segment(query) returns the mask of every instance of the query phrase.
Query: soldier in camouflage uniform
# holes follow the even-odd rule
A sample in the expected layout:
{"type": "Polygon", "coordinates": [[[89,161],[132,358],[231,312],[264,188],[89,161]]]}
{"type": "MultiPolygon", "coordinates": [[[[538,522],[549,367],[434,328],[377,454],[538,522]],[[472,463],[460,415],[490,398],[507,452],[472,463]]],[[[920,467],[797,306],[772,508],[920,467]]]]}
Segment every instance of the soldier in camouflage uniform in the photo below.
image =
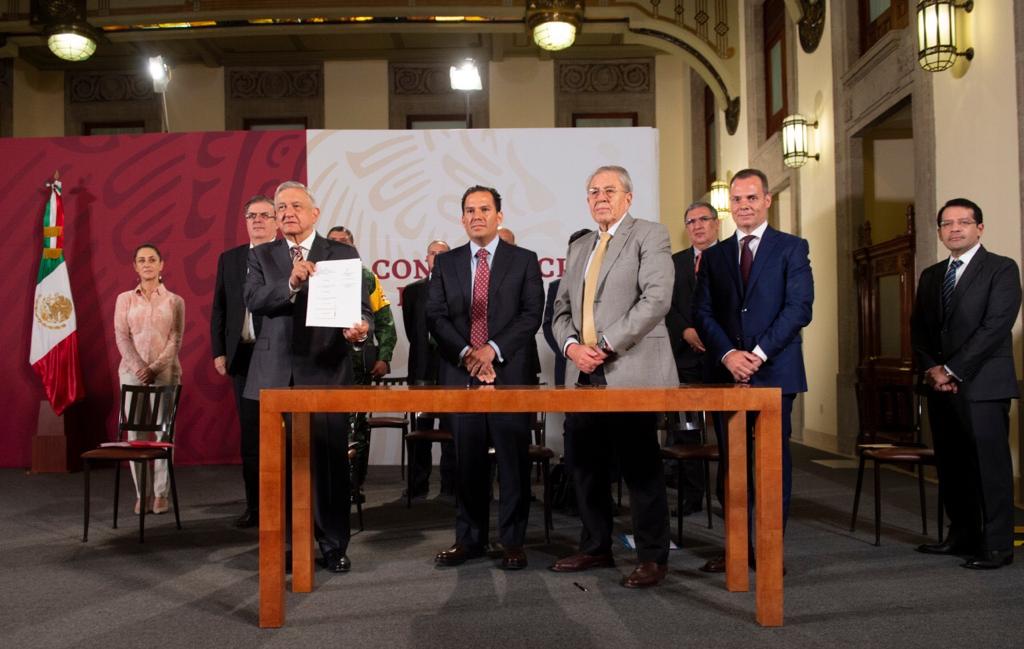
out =
{"type": "MultiPolygon", "coordinates": [[[[373,340],[368,340],[359,349],[349,343],[353,365],[353,383],[357,385],[370,385],[375,378],[383,377],[390,372],[390,365],[397,339],[395,324],[390,304],[376,275],[364,265],[363,272],[363,286],[367,289],[374,320],[373,340]]],[[[361,488],[366,476],[369,452],[370,432],[367,413],[350,413],[350,430],[349,443],[355,446],[356,454],[351,464],[352,498],[361,502],[363,498],[361,488]]],[[[335,226],[326,234],[329,239],[354,246],[354,236],[345,226],[335,226]]]]}

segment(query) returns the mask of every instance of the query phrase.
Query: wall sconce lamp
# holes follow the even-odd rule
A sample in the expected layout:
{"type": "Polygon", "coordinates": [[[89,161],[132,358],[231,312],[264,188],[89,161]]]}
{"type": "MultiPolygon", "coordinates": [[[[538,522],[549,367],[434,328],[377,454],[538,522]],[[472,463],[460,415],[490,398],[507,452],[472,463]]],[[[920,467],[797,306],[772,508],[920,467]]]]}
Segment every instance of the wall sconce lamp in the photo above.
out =
{"type": "Polygon", "coordinates": [[[968,13],[972,11],[974,3],[970,0],[959,4],[952,0],[920,0],[917,4],[918,62],[923,69],[930,72],[939,72],[952,67],[957,57],[962,56],[971,61],[974,55],[973,48],[958,52],[956,28],[956,9],[962,9],[968,13]]]}
{"type": "Polygon", "coordinates": [[[535,44],[544,50],[557,51],[565,49],[571,46],[582,23],[583,15],[583,0],[532,0],[527,4],[526,23],[531,30],[535,44]]]}
{"type": "Polygon", "coordinates": [[[720,220],[731,214],[729,195],[729,183],[720,180],[712,182],[709,192],[709,201],[716,211],[720,220]]]}
{"type": "Polygon", "coordinates": [[[782,125],[782,133],[783,161],[786,167],[798,168],[804,165],[810,157],[820,161],[820,153],[816,153],[812,157],[809,153],[809,142],[808,131],[809,127],[817,128],[818,122],[809,123],[805,117],[799,114],[791,114],[784,119],[782,125]]]}

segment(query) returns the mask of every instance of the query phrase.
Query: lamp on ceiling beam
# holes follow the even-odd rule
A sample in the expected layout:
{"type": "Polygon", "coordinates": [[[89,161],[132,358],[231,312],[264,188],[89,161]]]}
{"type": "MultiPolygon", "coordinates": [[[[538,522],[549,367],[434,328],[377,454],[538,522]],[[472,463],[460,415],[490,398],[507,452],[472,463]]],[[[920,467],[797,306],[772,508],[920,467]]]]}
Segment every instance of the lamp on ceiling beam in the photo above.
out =
{"type": "Polygon", "coordinates": [[[52,53],[61,59],[75,62],[87,60],[97,49],[97,34],[87,22],[86,0],[33,0],[30,4],[30,24],[41,26],[47,38],[47,44],[52,53]]]}
{"type": "Polygon", "coordinates": [[[546,51],[557,51],[566,49],[574,43],[576,35],[582,24],[584,8],[582,0],[532,0],[527,4],[526,23],[531,30],[534,43],[546,51]]]}
{"type": "Polygon", "coordinates": [[[930,72],[940,72],[953,66],[957,57],[962,56],[968,60],[972,60],[974,55],[973,47],[959,52],[956,25],[956,9],[963,9],[967,14],[973,10],[973,1],[958,3],[952,0],[920,0],[917,4],[918,61],[923,69],[930,72]]]}

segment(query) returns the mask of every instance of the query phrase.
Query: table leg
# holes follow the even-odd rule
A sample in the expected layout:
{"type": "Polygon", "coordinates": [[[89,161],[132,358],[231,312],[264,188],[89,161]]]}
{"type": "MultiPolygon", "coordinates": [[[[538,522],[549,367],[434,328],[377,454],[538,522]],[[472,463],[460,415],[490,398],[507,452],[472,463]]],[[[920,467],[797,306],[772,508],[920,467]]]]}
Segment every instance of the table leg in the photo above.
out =
{"type": "Polygon", "coordinates": [[[748,541],[747,467],[746,412],[741,412],[722,413],[727,423],[727,470],[725,486],[725,515],[726,587],[731,592],[749,592],[748,541]]]}
{"type": "Polygon", "coordinates": [[[313,541],[311,460],[310,449],[310,413],[293,413],[292,420],[292,592],[311,592],[313,587],[314,559],[313,541]]]}
{"type": "Polygon", "coordinates": [[[285,502],[285,438],[281,413],[272,412],[262,409],[260,416],[259,503],[260,511],[259,540],[259,627],[264,628],[275,628],[283,626],[285,615],[285,551],[284,524],[285,502]]]}
{"type": "Polygon", "coordinates": [[[755,423],[755,440],[756,554],[756,620],[763,626],[783,626],[783,555],[781,437],[781,410],[777,404],[774,408],[762,410],[755,423]]]}

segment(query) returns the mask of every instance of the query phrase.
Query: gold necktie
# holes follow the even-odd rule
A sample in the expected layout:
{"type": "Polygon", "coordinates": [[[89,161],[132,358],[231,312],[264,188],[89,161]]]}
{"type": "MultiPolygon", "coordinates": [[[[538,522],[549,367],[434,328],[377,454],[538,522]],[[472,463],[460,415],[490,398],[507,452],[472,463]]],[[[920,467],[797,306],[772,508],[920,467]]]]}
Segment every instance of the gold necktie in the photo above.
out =
{"type": "Polygon", "coordinates": [[[600,240],[595,250],[586,274],[584,290],[582,327],[583,343],[587,345],[595,345],[598,341],[594,318],[594,306],[597,283],[602,263],[611,235],[607,232],[599,232],[600,240]]]}

